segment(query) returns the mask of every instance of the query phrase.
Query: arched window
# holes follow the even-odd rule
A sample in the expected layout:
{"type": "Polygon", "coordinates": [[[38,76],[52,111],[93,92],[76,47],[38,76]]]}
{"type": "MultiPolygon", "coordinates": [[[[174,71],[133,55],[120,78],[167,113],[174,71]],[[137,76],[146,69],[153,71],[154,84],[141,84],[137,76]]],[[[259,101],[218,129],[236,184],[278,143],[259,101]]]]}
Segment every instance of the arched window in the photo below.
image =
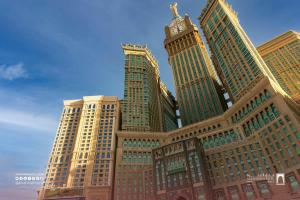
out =
{"type": "Polygon", "coordinates": [[[267,98],[269,98],[273,95],[267,90],[264,90],[264,92],[267,98]]]}

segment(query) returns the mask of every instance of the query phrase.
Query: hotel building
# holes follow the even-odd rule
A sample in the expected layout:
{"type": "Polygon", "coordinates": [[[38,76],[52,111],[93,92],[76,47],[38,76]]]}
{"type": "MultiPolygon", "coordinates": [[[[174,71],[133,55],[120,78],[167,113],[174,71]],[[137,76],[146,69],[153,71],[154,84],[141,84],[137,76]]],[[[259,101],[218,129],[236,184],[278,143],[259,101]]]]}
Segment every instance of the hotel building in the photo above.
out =
{"type": "Polygon", "coordinates": [[[223,113],[226,108],[224,98],[221,92],[220,86],[217,81],[218,80],[205,46],[198,32],[197,26],[193,24],[191,20],[188,16],[182,17],[178,14],[177,7],[177,3],[171,5],[171,9],[173,13],[173,18],[169,26],[165,27],[166,38],[164,42],[165,49],[167,50],[169,57],[168,59],[172,69],[176,93],[180,114],[181,121],[183,126],[198,122],[223,113]]]}
{"type": "MultiPolygon", "coordinates": [[[[206,33],[211,49],[219,74],[224,77],[222,81],[228,90],[235,104],[222,114],[166,133],[153,133],[152,137],[164,134],[160,141],[160,148],[164,148],[190,138],[198,137],[199,145],[204,147],[204,153],[195,152],[200,157],[205,157],[206,167],[209,178],[210,187],[205,190],[197,190],[197,183],[187,181],[183,182],[182,174],[190,174],[190,167],[181,167],[180,162],[177,166],[179,171],[174,174],[168,174],[168,164],[165,163],[157,168],[158,157],[152,156],[153,164],[154,197],[158,200],[162,200],[229,199],[296,199],[300,197],[300,107],[283,91],[254,47],[239,24],[235,13],[226,1],[218,0],[208,2],[200,18],[203,27],[206,23],[203,19],[208,19],[210,15],[214,16],[213,28],[222,26],[224,31],[232,31],[226,40],[222,37],[218,37],[222,44],[221,48],[227,48],[223,58],[220,53],[217,60],[215,52],[220,52],[214,49],[215,45],[211,36],[218,29],[213,29],[213,33],[206,33]],[[285,185],[279,185],[275,178],[277,173],[285,173],[285,185]],[[228,62],[236,62],[239,67],[231,70],[232,64],[228,62]],[[229,85],[226,81],[235,80],[238,85],[229,85]],[[221,60],[230,64],[222,65],[223,69],[219,68],[221,60]],[[242,51],[237,48],[237,44],[243,45],[242,51]],[[226,70],[234,73],[226,77],[226,70]],[[235,37],[240,39],[235,43],[235,37]],[[211,196],[206,196],[208,190],[211,196]],[[269,176],[264,177],[265,173],[269,176]]],[[[182,154],[175,152],[171,160],[180,161],[184,160],[182,154]]],[[[142,146],[130,146],[131,151],[141,151],[142,146]]],[[[148,140],[148,135],[139,134],[139,141],[148,140]]],[[[126,137],[133,136],[129,133],[123,140],[119,140],[118,147],[123,145],[126,137]]],[[[121,198],[130,198],[124,194],[121,198]]],[[[186,148],[190,148],[188,143],[185,143],[186,148]]],[[[220,28],[220,34],[225,34],[220,28]]],[[[130,194],[134,196],[135,192],[130,194]]]]}
{"type": "Polygon", "coordinates": [[[222,82],[234,103],[240,99],[256,85],[263,77],[267,77],[272,85],[280,92],[284,93],[278,85],[273,75],[259,54],[240,24],[236,13],[228,3],[224,0],[208,0],[206,5],[199,18],[201,26],[212,54],[216,70],[222,82]]]}
{"type": "Polygon", "coordinates": [[[124,99],[122,105],[122,130],[117,132],[118,144],[116,148],[116,162],[115,177],[114,198],[120,200],[138,200],[142,199],[155,200],[154,191],[152,165],[152,149],[160,146],[165,140],[166,136],[164,131],[170,131],[178,128],[176,112],[176,103],[175,99],[169,91],[166,86],[160,79],[158,65],[156,60],[150,51],[146,46],[134,45],[123,45],[125,57],[125,78],[124,99]]]}
{"type": "Polygon", "coordinates": [[[127,44],[122,46],[125,56],[125,79],[124,98],[122,102],[122,130],[127,131],[166,131],[172,129],[177,128],[176,108],[175,99],[161,81],[159,75],[158,63],[155,58],[147,47],[140,45],[127,44]]]}
{"type": "Polygon", "coordinates": [[[53,199],[58,200],[63,199],[82,200],[80,199],[103,200],[111,200],[113,187],[115,155],[116,137],[116,132],[119,128],[119,101],[117,97],[101,96],[86,96],[79,100],[68,100],[64,101],[64,108],[48,164],[46,174],[44,185],[39,192],[39,199],[44,200],[53,199]]]}
{"type": "Polygon", "coordinates": [[[288,94],[298,103],[300,103],[300,34],[294,31],[289,31],[257,47],[258,51],[270,69],[276,79],[281,86],[286,92],[288,94]]]}
{"type": "MultiPolygon", "coordinates": [[[[171,113],[171,121],[177,118],[174,114],[175,103],[161,83],[158,74],[157,62],[145,47],[133,45],[123,45],[125,56],[125,88],[122,112],[122,126],[119,127],[119,102],[116,97],[97,97],[65,102],[65,108],[50,159],[46,175],[45,184],[39,194],[44,199],[83,199],[148,200],[237,200],[268,199],[279,200],[300,199],[300,106],[282,89],[277,80],[240,25],[236,13],[225,0],[208,0],[199,19],[210,48],[217,73],[233,101],[233,107],[214,115],[204,117],[193,123],[196,118],[191,112],[198,106],[189,102],[191,118],[183,116],[185,126],[177,129],[173,126],[164,126],[163,107],[171,113]],[[108,147],[107,131],[111,136],[111,146],[108,147]],[[277,180],[276,173],[284,174],[284,177],[277,180]],[[103,130],[98,124],[104,122],[103,130]]],[[[173,3],[174,24],[165,28],[167,38],[165,42],[172,68],[191,71],[180,71],[181,75],[200,75],[200,85],[197,81],[184,85],[193,94],[204,94],[208,98],[216,97],[217,101],[209,99],[210,103],[222,106],[217,87],[202,89],[217,82],[217,76],[213,73],[213,69],[196,28],[187,16],[181,19],[173,3]],[[194,84],[201,89],[193,93],[194,84]],[[207,75],[203,80],[201,75],[205,70],[207,75]],[[181,62],[189,64],[182,68],[181,62]],[[187,58],[195,53],[196,58],[187,58]],[[178,52],[174,58],[170,54],[178,52]]],[[[176,88],[180,107],[186,106],[185,101],[180,101],[180,94],[176,88]]],[[[211,108],[203,100],[198,108],[211,108]]],[[[173,69],[175,84],[177,88],[176,73],[173,69]]],[[[189,97],[187,91],[186,96],[195,100],[196,96],[189,97]]]]}
{"type": "MultiPolygon", "coordinates": [[[[300,141],[299,112],[299,107],[293,111],[290,104],[273,90],[266,80],[256,85],[253,92],[246,95],[247,101],[240,101],[234,105],[222,115],[168,132],[145,133],[141,132],[118,132],[118,141],[116,161],[115,198],[119,200],[124,199],[170,200],[221,199],[285,199],[300,198],[300,141]],[[199,158],[205,158],[206,166],[203,170],[208,176],[210,187],[205,190],[201,189],[204,184],[193,182],[189,179],[181,183],[180,174],[191,174],[189,167],[179,167],[181,171],[174,170],[174,174],[167,174],[168,165],[162,164],[158,169],[156,163],[161,159],[150,154],[156,150],[194,137],[198,138],[199,146],[203,146],[204,152],[194,151],[199,158]],[[270,183],[265,179],[256,180],[252,178],[249,182],[249,177],[257,177],[262,174],[274,174],[285,173],[287,183],[283,186],[276,185],[275,178],[270,183]],[[207,190],[211,192],[211,196],[206,196],[207,190]],[[153,177],[152,182],[144,181],[151,179],[151,173],[153,177]],[[150,173],[151,166],[154,171],[150,173]],[[150,189],[148,184],[153,185],[150,189]]],[[[175,150],[172,154],[172,160],[179,161],[183,159],[181,152],[175,150]]],[[[191,148],[187,142],[185,148],[191,148]]]]}

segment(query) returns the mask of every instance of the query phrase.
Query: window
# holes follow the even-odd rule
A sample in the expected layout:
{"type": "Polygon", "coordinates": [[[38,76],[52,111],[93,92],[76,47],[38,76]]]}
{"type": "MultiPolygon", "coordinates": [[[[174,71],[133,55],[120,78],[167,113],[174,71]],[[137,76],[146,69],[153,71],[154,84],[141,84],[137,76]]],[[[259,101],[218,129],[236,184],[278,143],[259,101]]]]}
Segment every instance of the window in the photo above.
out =
{"type": "Polygon", "coordinates": [[[300,190],[299,182],[297,180],[295,176],[296,175],[291,174],[293,175],[288,175],[287,178],[287,180],[292,192],[299,192],[300,190]]]}
{"type": "Polygon", "coordinates": [[[239,200],[240,199],[238,189],[237,187],[232,187],[228,189],[230,197],[231,197],[231,200],[239,200]]]}
{"type": "Polygon", "coordinates": [[[269,189],[268,183],[265,181],[261,182],[257,182],[257,185],[259,189],[261,197],[266,198],[271,197],[271,191],[269,189]]]}
{"type": "Polygon", "coordinates": [[[215,191],[214,194],[215,199],[218,200],[224,200],[225,198],[225,194],[223,190],[218,190],[220,191],[215,191]]]}
{"type": "Polygon", "coordinates": [[[242,186],[243,188],[243,190],[247,200],[251,200],[256,198],[256,197],[253,187],[251,183],[247,184],[246,184],[242,186]]]}

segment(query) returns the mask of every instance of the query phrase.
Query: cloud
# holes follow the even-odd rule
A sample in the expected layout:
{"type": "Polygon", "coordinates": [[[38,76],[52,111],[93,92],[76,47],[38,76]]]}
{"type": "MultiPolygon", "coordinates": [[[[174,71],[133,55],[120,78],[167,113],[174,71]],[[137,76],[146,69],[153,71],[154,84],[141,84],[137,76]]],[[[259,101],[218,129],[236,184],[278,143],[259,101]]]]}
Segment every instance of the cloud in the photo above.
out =
{"type": "Polygon", "coordinates": [[[11,125],[19,126],[27,128],[32,129],[49,132],[53,132],[57,126],[57,121],[50,117],[45,115],[31,113],[26,111],[17,110],[9,108],[6,108],[0,107],[0,114],[1,112],[0,119],[0,123],[3,123],[11,125]]]}
{"type": "Polygon", "coordinates": [[[0,78],[7,80],[12,80],[20,78],[24,78],[28,77],[26,70],[24,68],[24,64],[22,63],[18,63],[14,65],[0,65],[0,78]]]}

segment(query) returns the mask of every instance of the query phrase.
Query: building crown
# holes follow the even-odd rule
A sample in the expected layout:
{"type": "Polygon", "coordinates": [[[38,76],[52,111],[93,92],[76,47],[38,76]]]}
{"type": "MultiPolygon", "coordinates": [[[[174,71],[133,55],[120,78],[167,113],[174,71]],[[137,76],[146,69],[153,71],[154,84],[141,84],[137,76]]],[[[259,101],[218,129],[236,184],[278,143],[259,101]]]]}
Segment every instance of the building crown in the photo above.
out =
{"type": "Polygon", "coordinates": [[[173,18],[170,24],[169,23],[169,27],[171,27],[175,26],[179,23],[185,20],[184,19],[184,18],[179,15],[177,7],[177,3],[176,2],[170,5],[170,9],[173,15],[173,18]]]}

